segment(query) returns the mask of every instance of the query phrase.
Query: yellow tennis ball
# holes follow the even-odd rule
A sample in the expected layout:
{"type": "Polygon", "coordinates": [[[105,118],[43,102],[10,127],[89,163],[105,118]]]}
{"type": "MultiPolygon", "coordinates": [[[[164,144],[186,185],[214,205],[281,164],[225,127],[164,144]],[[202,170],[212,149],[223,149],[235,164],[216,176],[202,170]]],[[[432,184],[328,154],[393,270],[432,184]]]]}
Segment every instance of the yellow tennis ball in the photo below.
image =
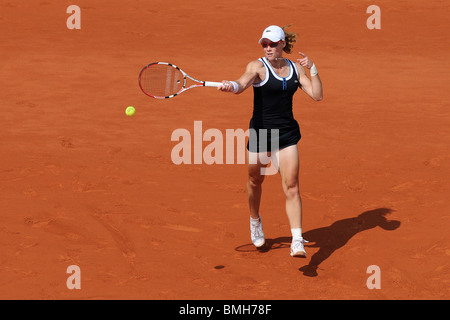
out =
{"type": "Polygon", "coordinates": [[[125,112],[127,116],[133,116],[135,113],[135,108],[132,106],[128,106],[130,107],[127,107],[125,112]]]}

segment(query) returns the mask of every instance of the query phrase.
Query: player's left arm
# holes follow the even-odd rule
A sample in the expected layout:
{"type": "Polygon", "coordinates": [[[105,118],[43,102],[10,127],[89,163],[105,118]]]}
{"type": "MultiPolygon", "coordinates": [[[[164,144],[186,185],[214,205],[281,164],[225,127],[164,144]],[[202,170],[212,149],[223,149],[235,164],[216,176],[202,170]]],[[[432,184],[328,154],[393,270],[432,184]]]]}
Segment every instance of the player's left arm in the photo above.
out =
{"type": "Polygon", "coordinates": [[[318,73],[317,74],[317,69],[312,61],[305,54],[299,53],[304,57],[297,60],[296,65],[299,75],[300,79],[299,80],[299,84],[302,90],[310,96],[313,100],[317,101],[321,101],[323,98],[323,89],[321,80],[318,73]],[[309,79],[307,75],[304,68],[309,69],[311,77],[309,79]]]}

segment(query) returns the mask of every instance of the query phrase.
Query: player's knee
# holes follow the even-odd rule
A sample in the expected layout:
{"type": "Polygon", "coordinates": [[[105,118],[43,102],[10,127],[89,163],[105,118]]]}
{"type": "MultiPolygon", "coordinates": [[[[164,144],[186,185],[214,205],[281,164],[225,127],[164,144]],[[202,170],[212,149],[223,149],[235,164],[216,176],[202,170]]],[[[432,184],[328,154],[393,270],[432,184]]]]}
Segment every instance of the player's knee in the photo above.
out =
{"type": "Polygon", "coordinates": [[[264,179],[264,175],[251,175],[251,173],[248,177],[248,183],[250,187],[254,188],[258,187],[263,183],[264,179]]]}
{"type": "Polygon", "coordinates": [[[297,182],[293,181],[294,182],[285,183],[285,187],[284,189],[286,197],[286,198],[291,200],[294,199],[299,199],[300,197],[299,191],[299,187],[297,182]]]}

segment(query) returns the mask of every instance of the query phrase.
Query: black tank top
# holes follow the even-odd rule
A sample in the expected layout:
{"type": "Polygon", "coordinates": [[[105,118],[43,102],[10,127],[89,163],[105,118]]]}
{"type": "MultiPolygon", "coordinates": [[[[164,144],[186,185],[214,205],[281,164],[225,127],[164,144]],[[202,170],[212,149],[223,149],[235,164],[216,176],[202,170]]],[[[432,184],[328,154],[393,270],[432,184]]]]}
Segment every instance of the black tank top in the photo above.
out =
{"type": "Polygon", "coordinates": [[[266,72],[265,80],[257,84],[253,84],[254,96],[254,105],[252,121],[252,126],[257,129],[294,129],[298,128],[298,124],[293,115],[293,96],[299,86],[299,79],[296,67],[292,61],[285,59],[289,66],[290,70],[289,75],[283,78],[277,75],[267,59],[264,57],[259,59],[264,65],[266,72]]]}

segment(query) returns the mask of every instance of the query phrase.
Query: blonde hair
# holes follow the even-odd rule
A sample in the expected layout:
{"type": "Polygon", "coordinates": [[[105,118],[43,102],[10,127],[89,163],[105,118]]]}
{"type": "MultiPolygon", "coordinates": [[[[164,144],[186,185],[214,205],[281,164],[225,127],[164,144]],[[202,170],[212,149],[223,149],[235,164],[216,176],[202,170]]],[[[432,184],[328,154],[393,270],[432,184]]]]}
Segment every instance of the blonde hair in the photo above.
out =
{"type": "Polygon", "coordinates": [[[290,27],[292,26],[290,25],[286,25],[282,27],[282,28],[285,34],[285,37],[286,45],[283,49],[287,54],[291,53],[291,49],[292,49],[295,42],[297,42],[296,37],[297,39],[297,33],[292,32],[285,30],[290,27]]]}

